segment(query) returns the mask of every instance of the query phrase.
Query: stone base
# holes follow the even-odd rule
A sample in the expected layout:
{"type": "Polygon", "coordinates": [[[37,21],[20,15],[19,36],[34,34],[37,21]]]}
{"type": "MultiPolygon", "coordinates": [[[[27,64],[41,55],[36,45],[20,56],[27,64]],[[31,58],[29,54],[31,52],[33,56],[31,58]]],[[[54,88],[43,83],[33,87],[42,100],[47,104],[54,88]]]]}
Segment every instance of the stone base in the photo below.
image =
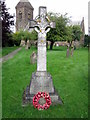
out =
{"type": "Polygon", "coordinates": [[[34,95],[38,93],[39,92],[45,92],[49,93],[50,97],[51,97],[52,105],[57,104],[63,104],[61,99],[58,95],[53,85],[52,78],[50,74],[46,72],[36,72],[32,74],[32,78],[31,79],[29,87],[28,85],[27,87],[23,94],[23,106],[27,105],[28,103],[32,103],[33,101],[33,99],[34,95]]]}

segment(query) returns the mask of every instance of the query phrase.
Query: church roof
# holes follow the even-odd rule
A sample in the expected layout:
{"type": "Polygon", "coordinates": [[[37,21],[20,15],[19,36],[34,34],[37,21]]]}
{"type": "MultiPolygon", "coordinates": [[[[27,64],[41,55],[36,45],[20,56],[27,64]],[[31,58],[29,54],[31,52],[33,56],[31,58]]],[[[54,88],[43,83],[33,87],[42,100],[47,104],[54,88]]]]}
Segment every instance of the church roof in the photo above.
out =
{"type": "Polygon", "coordinates": [[[16,8],[18,7],[22,8],[20,7],[28,7],[32,9],[34,9],[30,2],[27,0],[20,0],[18,4],[17,3],[16,8]]]}

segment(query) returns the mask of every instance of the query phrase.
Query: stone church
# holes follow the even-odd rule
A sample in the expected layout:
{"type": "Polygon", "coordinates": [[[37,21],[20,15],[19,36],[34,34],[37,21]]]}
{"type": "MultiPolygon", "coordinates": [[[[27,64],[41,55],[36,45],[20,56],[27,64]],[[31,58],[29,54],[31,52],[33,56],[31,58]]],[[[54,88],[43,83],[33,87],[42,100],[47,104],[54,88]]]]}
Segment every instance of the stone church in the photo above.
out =
{"type": "MultiPolygon", "coordinates": [[[[18,4],[16,6],[16,31],[18,31],[22,29],[23,31],[25,29],[27,25],[29,20],[33,20],[33,13],[34,9],[30,2],[28,1],[30,0],[20,0],[18,4]]],[[[84,44],[85,29],[84,26],[84,17],[80,23],[82,23],[80,25],[82,33],[83,33],[81,37],[80,42],[77,41],[76,43],[79,44],[84,44]]],[[[61,42],[59,42],[63,44],[65,43],[61,42]]]]}
{"type": "Polygon", "coordinates": [[[16,31],[18,31],[22,29],[23,31],[25,29],[26,25],[27,25],[29,20],[33,20],[33,11],[34,9],[30,2],[27,0],[20,0],[18,4],[17,4],[15,8],[16,8],[16,31]]]}

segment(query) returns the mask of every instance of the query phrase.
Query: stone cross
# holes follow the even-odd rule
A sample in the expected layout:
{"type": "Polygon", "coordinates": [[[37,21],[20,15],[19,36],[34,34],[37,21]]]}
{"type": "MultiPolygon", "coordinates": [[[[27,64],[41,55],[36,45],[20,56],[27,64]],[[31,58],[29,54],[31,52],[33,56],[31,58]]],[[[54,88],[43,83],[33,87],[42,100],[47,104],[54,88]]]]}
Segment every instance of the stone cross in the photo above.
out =
{"type": "MultiPolygon", "coordinates": [[[[55,103],[62,104],[62,101],[59,96],[56,92],[56,91],[53,85],[52,76],[47,72],[46,65],[46,36],[47,32],[49,32],[51,26],[51,28],[55,28],[55,22],[50,22],[50,21],[47,15],[47,11],[46,7],[39,7],[39,15],[34,19],[36,20],[30,21],[30,22],[28,26],[31,26],[27,28],[34,28],[35,30],[38,34],[38,41],[37,48],[38,46],[37,59],[37,71],[33,73],[32,72],[32,76],[30,80],[30,87],[27,86],[26,90],[27,91],[23,93],[25,94],[26,92],[26,98],[24,94],[23,96],[23,104],[28,103],[29,100],[32,104],[32,102],[34,95],[38,93],[39,92],[46,92],[50,94],[51,99],[52,103],[57,104],[55,103]]],[[[44,104],[44,99],[39,100],[40,104],[44,104]]]]}
{"type": "Polygon", "coordinates": [[[46,36],[47,32],[51,31],[50,30],[50,26],[51,28],[55,28],[55,22],[50,22],[50,20],[47,15],[47,8],[45,7],[41,7],[43,6],[39,7],[39,14],[35,19],[34,21],[30,21],[30,26],[29,24],[30,28],[34,28],[35,30],[38,34],[38,45],[37,60],[37,71],[41,71],[39,72],[43,71],[47,71],[46,66],[46,36]]]}

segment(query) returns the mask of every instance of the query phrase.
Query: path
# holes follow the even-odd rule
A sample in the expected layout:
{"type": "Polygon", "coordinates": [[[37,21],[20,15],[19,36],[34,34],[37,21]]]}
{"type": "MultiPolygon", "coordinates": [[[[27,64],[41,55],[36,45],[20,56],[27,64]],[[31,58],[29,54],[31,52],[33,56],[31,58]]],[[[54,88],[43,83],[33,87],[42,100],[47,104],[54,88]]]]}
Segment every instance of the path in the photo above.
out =
{"type": "Polygon", "coordinates": [[[5,56],[1,58],[0,57],[0,62],[2,62],[6,61],[11,58],[13,58],[14,55],[22,49],[23,48],[19,48],[17,49],[5,56]]]}

